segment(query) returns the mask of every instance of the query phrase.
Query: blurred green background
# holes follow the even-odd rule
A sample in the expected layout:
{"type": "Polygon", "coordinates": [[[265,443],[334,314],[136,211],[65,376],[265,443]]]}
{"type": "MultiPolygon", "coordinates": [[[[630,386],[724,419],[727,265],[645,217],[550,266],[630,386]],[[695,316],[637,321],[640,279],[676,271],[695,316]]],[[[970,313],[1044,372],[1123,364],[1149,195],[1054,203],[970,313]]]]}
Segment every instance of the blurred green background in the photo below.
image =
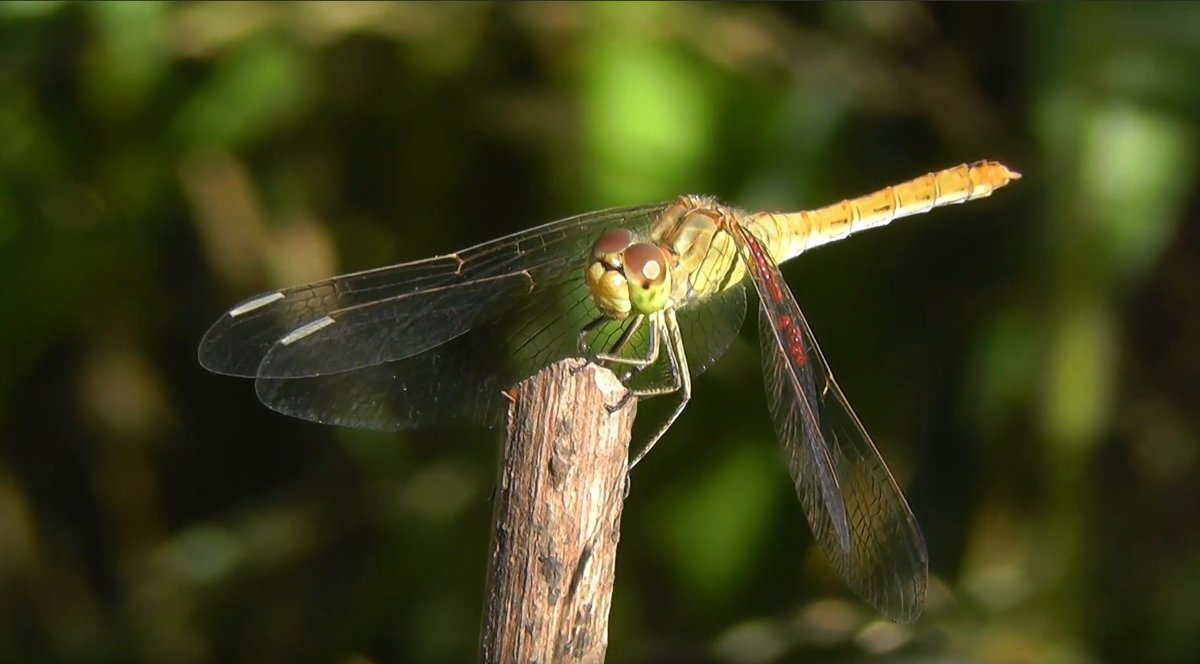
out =
{"type": "Polygon", "coordinates": [[[1200,241],[1197,152],[1200,111],[1200,9],[1191,4],[209,4],[4,2],[0,7],[0,641],[2,662],[332,662],[471,661],[477,650],[498,432],[451,428],[391,435],[337,430],[279,416],[257,403],[251,382],[207,374],[195,361],[199,336],[232,304],[267,289],[444,252],[585,210],[707,192],[745,208],[797,209],[822,205],[960,162],[997,158],[1026,176],[989,199],[941,210],[811,252],[784,269],[842,385],[903,486],[930,545],[932,582],[925,617],[910,628],[887,623],[848,592],[814,547],[779,454],[762,393],[755,325],[697,385],[693,405],[637,472],[625,511],[610,635],[610,661],[1192,662],[1200,650],[1200,241]]]}

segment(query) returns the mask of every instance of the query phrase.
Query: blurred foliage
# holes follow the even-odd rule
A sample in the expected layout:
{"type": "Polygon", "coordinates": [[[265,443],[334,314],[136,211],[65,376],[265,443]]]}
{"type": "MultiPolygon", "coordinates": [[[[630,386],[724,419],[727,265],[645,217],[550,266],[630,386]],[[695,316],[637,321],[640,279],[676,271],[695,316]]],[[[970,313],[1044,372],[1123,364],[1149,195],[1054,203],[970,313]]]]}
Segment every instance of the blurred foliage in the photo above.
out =
{"type": "Polygon", "coordinates": [[[449,429],[391,435],[335,430],[281,417],[259,405],[249,383],[206,374],[194,359],[199,336],[228,306],[260,290],[447,251],[587,209],[707,192],[744,208],[810,208],[960,162],[995,157],[1026,176],[992,198],[928,215],[812,252],[785,269],[841,382],[904,487],[930,544],[933,583],[925,617],[911,628],[887,623],[851,596],[814,548],[777,451],[762,395],[753,327],[697,385],[693,405],[636,474],[625,514],[610,638],[611,661],[720,661],[1191,662],[1200,648],[1200,241],[1197,147],[1200,112],[1200,10],[1193,4],[742,4],[106,3],[0,2],[0,520],[0,662],[470,661],[477,647],[497,432],[449,429]]]}

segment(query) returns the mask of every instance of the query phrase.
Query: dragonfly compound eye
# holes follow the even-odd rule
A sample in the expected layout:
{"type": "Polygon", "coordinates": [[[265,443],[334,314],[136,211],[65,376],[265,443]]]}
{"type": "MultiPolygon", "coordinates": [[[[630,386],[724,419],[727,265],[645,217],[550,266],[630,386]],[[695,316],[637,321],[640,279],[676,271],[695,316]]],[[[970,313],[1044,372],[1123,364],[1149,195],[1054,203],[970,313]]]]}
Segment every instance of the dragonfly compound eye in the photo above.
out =
{"type": "Polygon", "coordinates": [[[642,314],[649,314],[664,309],[670,296],[671,284],[669,264],[663,250],[654,244],[646,243],[634,243],[623,251],[624,272],[629,284],[629,296],[633,309],[642,314]]]}
{"type": "Polygon", "coordinates": [[[593,258],[599,260],[606,260],[610,257],[616,257],[633,243],[635,239],[632,231],[622,228],[606,231],[593,245],[592,254],[593,258]]]}

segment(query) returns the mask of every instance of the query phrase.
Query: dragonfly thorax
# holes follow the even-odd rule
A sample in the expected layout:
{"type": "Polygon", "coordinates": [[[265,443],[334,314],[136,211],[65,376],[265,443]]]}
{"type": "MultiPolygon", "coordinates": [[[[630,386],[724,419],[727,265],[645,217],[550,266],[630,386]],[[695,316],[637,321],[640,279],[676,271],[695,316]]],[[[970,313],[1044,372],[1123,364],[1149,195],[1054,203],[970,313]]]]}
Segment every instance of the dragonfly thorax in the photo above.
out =
{"type": "Polygon", "coordinates": [[[623,319],[632,314],[650,314],[666,308],[671,292],[671,267],[665,252],[654,244],[636,241],[634,234],[627,229],[620,228],[605,232],[593,245],[592,260],[585,273],[587,287],[599,310],[610,318],[623,319]]]}

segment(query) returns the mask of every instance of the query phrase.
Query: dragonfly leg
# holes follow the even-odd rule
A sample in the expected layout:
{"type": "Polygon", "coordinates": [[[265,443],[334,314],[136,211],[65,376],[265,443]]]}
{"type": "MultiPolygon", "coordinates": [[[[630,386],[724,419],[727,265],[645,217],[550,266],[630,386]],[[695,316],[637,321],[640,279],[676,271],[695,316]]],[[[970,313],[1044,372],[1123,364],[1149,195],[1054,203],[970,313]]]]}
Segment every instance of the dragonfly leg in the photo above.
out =
{"type": "MultiPolygon", "coordinates": [[[[628,357],[619,354],[620,349],[627,345],[633,334],[645,322],[646,316],[639,316],[638,320],[629,326],[621,337],[608,353],[597,354],[597,358],[618,365],[623,365],[631,367],[621,375],[620,379],[622,383],[627,385],[634,376],[656,363],[660,354],[660,323],[656,315],[650,315],[651,324],[649,328],[647,350],[643,357],[628,357]]],[[[630,397],[636,395],[627,395],[614,407],[610,408],[610,412],[614,412],[624,406],[630,397]]]]}
{"type": "Polygon", "coordinates": [[[604,362],[634,367],[622,375],[621,381],[626,384],[634,375],[655,362],[659,353],[656,327],[651,326],[649,335],[647,353],[642,357],[628,357],[620,354],[621,350],[626,347],[634,335],[645,322],[646,316],[639,315],[625,330],[608,351],[592,354],[585,339],[587,335],[610,320],[606,317],[597,318],[582,328],[578,336],[577,347],[579,355],[604,362]]]}
{"type": "Polygon", "coordinates": [[[627,357],[618,353],[628,342],[645,321],[646,316],[639,316],[626,330],[610,350],[606,352],[595,354],[597,359],[617,364],[628,365],[640,369],[651,365],[657,360],[659,353],[657,314],[653,314],[649,333],[647,353],[642,357],[627,357]]]}
{"type": "Polygon", "coordinates": [[[580,330],[577,339],[577,351],[580,356],[585,357],[590,357],[589,347],[586,340],[586,336],[610,320],[607,316],[601,316],[584,325],[580,330]]]}
{"type": "MultiPolygon", "coordinates": [[[[667,343],[667,351],[669,363],[670,383],[662,386],[631,390],[629,396],[640,397],[647,397],[663,395],[679,391],[682,385],[682,381],[679,361],[681,349],[677,343],[667,343]]],[[[652,324],[650,337],[652,352],[647,354],[646,362],[639,362],[638,371],[656,362],[661,346],[658,339],[665,334],[668,340],[673,342],[670,329],[666,320],[667,313],[660,312],[652,317],[652,324]]]]}
{"type": "Polygon", "coordinates": [[[607,357],[618,356],[623,348],[627,345],[635,332],[640,328],[646,318],[639,315],[625,330],[622,334],[609,350],[605,353],[600,354],[601,359],[607,359],[607,357]]]}
{"type": "MultiPolygon", "coordinates": [[[[668,309],[664,315],[664,323],[668,339],[667,350],[674,386],[673,390],[659,388],[648,392],[659,394],[677,390],[680,394],[680,402],[662,426],[652,435],[650,439],[629,464],[629,470],[633,469],[649,452],[678,418],[690,400],[692,388],[690,372],[682,339],[674,309],[668,309]]],[[[647,394],[639,394],[636,396],[650,396],[647,394]]]]}
{"type": "MultiPolygon", "coordinates": [[[[658,312],[650,316],[650,323],[647,354],[642,358],[627,358],[621,357],[609,358],[615,363],[620,363],[634,366],[622,376],[621,381],[626,384],[632,377],[657,361],[661,346],[659,340],[662,333],[660,330],[663,326],[663,312],[658,312]]],[[[677,391],[679,388],[677,379],[670,386],[637,390],[629,390],[616,404],[609,407],[610,414],[622,409],[631,398],[654,396],[677,391]]],[[[673,377],[676,372],[672,371],[673,377]]]]}
{"type": "Polygon", "coordinates": [[[648,344],[646,354],[641,358],[622,358],[626,361],[618,361],[617,363],[624,364],[631,367],[621,376],[621,382],[627,385],[632,378],[657,362],[660,352],[660,326],[657,321],[652,321],[648,334],[648,344]]]}
{"type": "MultiPolygon", "coordinates": [[[[583,326],[578,333],[577,342],[577,352],[579,356],[591,360],[607,360],[603,353],[593,354],[587,340],[587,335],[601,327],[612,319],[606,316],[600,316],[583,326]]],[[[618,349],[626,343],[634,330],[641,324],[641,316],[622,334],[614,349],[618,349]]]]}

